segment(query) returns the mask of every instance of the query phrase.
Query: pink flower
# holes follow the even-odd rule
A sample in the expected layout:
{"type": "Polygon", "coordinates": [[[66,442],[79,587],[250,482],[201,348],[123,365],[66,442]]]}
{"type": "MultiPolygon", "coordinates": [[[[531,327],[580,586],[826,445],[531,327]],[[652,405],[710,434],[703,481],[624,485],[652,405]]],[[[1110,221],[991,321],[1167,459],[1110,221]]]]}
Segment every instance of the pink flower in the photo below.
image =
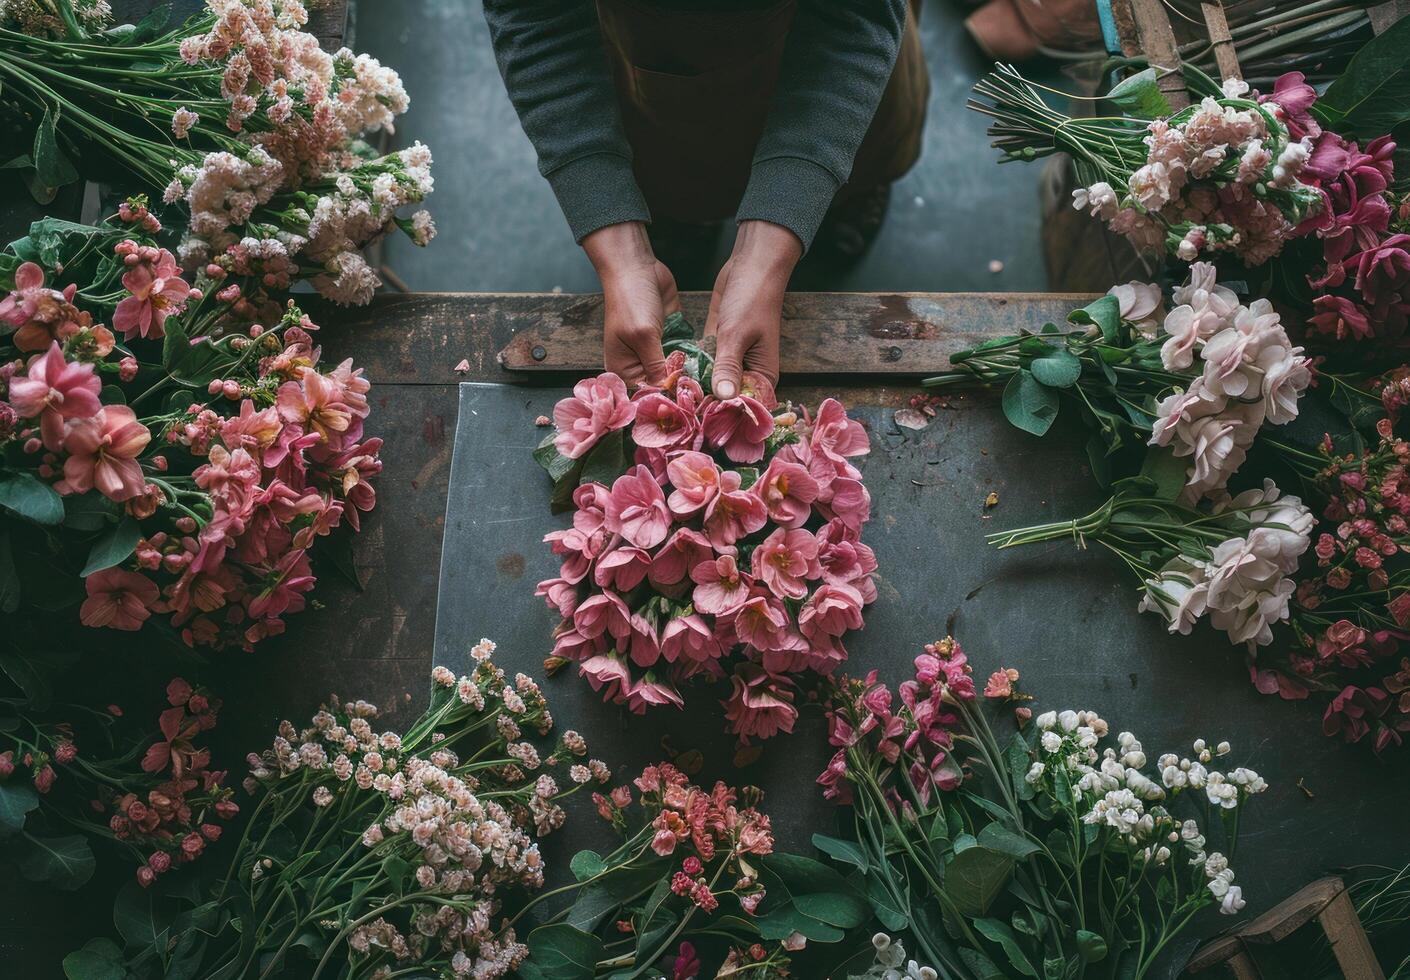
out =
{"type": "Polygon", "coordinates": [[[15,347],[22,352],[44,351],[53,341],[64,341],[91,325],[91,318],[74,307],[72,301],[77,289],[77,284],[71,284],[61,292],[44,287],[44,271],[34,262],[24,262],[15,271],[16,290],[0,301],[0,322],[16,328],[11,340],[15,347]]]}
{"type": "Polygon", "coordinates": [[[585,661],[608,650],[608,641],[602,636],[592,638],[586,637],[573,628],[570,619],[566,619],[556,636],[551,655],[573,661],[585,661]]]}
{"type": "Polygon", "coordinates": [[[821,577],[821,568],[817,560],[818,542],[811,532],[801,528],[792,530],[780,528],[769,535],[752,553],[752,571],[757,581],[761,581],[779,598],[804,599],[808,593],[807,580],[821,577]]]}
{"type": "Polygon", "coordinates": [[[863,597],[859,591],[850,585],[824,583],[812,595],[799,612],[799,628],[803,635],[810,638],[820,635],[839,636],[850,630],[860,629],[863,623],[862,616],[863,597]]]}
{"type": "Polygon", "coordinates": [[[662,634],[661,643],[661,656],[667,661],[673,663],[679,660],[703,662],[720,658],[725,653],[713,631],[700,615],[693,614],[688,616],[679,616],[668,621],[662,634]]]}
{"type": "Polygon", "coordinates": [[[606,509],[606,526],[609,531],[620,534],[630,543],[641,548],[653,548],[667,538],[672,521],[662,489],[645,466],[636,466],[614,482],[606,509]]]}
{"type": "Polygon", "coordinates": [[[684,701],[678,692],[670,685],[654,680],[650,675],[633,685],[626,695],[626,704],[633,713],[644,714],[648,707],[669,705],[680,709],[684,707],[684,701]]]}
{"type": "Polygon", "coordinates": [[[672,513],[680,517],[687,517],[707,506],[720,490],[721,473],[711,457],[703,453],[687,451],[676,454],[667,465],[667,478],[674,489],[668,500],[668,506],[672,513]]]}
{"type": "Polygon", "coordinates": [[[113,314],[113,327],[123,332],[126,340],[139,336],[152,339],[164,337],[164,323],[168,316],[182,312],[191,288],[180,276],[180,270],[173,255],[165,249],[161,249],[155,263],[139,263],[122,276],[122,284],[131,294],[119,302],[113,314]]]}
{"type": "Polygon", "coordinates": [[[573,615],[573,622],[577,631],[585,637],[594,638],[607,633],[620,641],[630,635],[630,622],[631,614],[623,600],[613,592],[602,592],[591,596],[579,604],[573,615]]]}
{"type": "Polygon", "coordinates": [[[604,653],[589,658],[581,663],[579,670],[581,675],[586,678],[594,690],[604,690],[604,700],[619,702],[625,699],[625,692],[630,689],[632,683],[630,673],[625,662],[614,654],[604,653]]]}
{"type": "Polygon", "coordinates": [[[636,587],[645,578],[652,561],[650,553],[642,549],[623,545],[607,553],[598,559],[594,572],[594,581],[600,587],[613,590],[619,593],[625,593],[636,587]]]}
{"type": "Polygon", "coordinates": [[[70,454],[64,463],[63,493],[82,493],[94,488],[112,500],[124,501],[143,493],[144,481],[137,457],[150,441],[151,433],[126,405],[104,406],[94,418],[80,420],[72,424],[64,440],[64,449],[70,454]]]}
{"type": "Polygon", "coordinates": [[[761,402],[742,394],[730,399],[709,401],[702,417],[702,429],[706,444],[713,448],[721,448],[730,460],[740,463],[751,463],[762,459],[766,441],[774,429],[773,417],[761,402]]]}
{"type": "Polygon", "coordinates": [[[151,614],[152,609],[160,597],[159,589],[153,581],[139,573],[119,568],[110,568],[90,574],[85,580],[87,596],[80,609],[80,620],[83,625],[96,628],[106,627],[126,631],[136,631],[151,614]]]}
{"type": "Polygon", "coordinates": [[[839,477],[833,481],[829,489],[830,495],[826,502],[819,502],[818,510],[830,519],[837,519],[852,531],[860,531],[861,526],[870,519],[870,496],[865,486],[860,480],[844,477],[839,477]]]}
{"type": "Polygon", "coordinates": [[[697,611],[718,616],[727,615],[739,609],[748,598],[752,583],[751,577],[739,571],[735,558],[730,555],[723,555],[712,561],[705,561],[693,567],[689,575],[696,586],[691,596],[697,611]]]}
{"type": "Polygon", "coordinates": [[[779,599],[756,590],[733,616],[734,629],[740,641],[753,646],[762,651],[800,652],[806,649],[806,645],[796,631],[787,610],[779,599]]]}
{"type": "Polygon", "coordinates": [[[860,541],[858,531],[840,520],[833,519],[817,533],[818,555],[823,581],[833,584],[850,584],[863,593],[865,601],[869,603],[874,600],[875,588],[869,577],[877,568],[877,563],[873,550],[860,541]]]}
{"type": "Polygon", "coordinates": [[[102,407],[99,397],[101,383],[90,364],[67,362],[58,343],[54,341],[45,353],[31,359],[25,377],[13,377],[9,383],[9,401],[21,418],[39,417],[44,445],[51,451],[58,451],[63,444],[65,419],[90,419],[98,414],[102,407]]]}
{"type": "Polygon", "coordinates": [[[561,400],[555,406],[553,414],[558,433],[555,438],[555,445],[560,453],[571,459],[581,458],[607,433],[624,428],[635,419],[636,407],[629,398],[625,384],[621,378],[611,373],[605,373],[594,378],[582,380],[575,385],[572,396],[561,400]]]}
{"type": "Polygon", "coordinates": [[[1005,700],[1012,698],[1015,692],[1013,685],[1019,678],[1019,672],[1012,668],[995,670],[987,680],[983,693],[984,697],[992,699],[1005,700]]]}
{"type": "Polygon", "coordinates": [[[653,556],[648,574],[652,584],[658,588],[674,586],[684,582],[692,569],[701,562],[713,560],[714,552],[707,538],[699,532],[689,528],[680,527],[653,556]]]}
{"type": "Polygon", "coordinates": [[[345,434],[355,439],[357,430],[353,428],[355,415],[353,408],[344,398],[344,388],[334,380],[311,369],[304,369],[299,381],[288,381],[279,388],[277,402],[280,416],[287,422],[301,426],[305,432],[317,433],[324,442],[340,448],[345,434]]]}
{"type": "Polygon", "coordinates": [[[799,463],[786,461],[776,455],[758,481],[756,491],[764,502],[768,515],[783,527],[792,528],[801,527],[811,514],[811,506],[819,494],[819,486],[808,470],[799,463]]]}
{"type": "Polygon", "coordinates": [[[547,533],[543,540],[551,545],[553,553],[563,556],[563,563],[560,570],[561,577],[574,585],[584,579],[607,541],[606,531],[584,533],[575,527],[547,533]]]}
{"type": "Polygon", "coordinates": [[[828,398],[819,407],[813,427],[810,443],[811,449],[816,453],[820,453],[838,463],[846,463],[848,458],[869,453],[869,441],[863,426],[847,416],[845,408],[836,399],[828,398]]]}
{"type": "Polygon", "coordinates": [[[739,665],[731,678],[732,694],[724,704],[731,731],[740,736],[741,741],[747,741],[750,737],[769,738],[781,731],[791,733],[798,712],[792,703],[793,693],[783,679],[772,677],[758,665],[746,662],[739,665]]]}
{"type": "Polygon", "coordinates": [[[591,534],[603,528],[606,520],[605,511],[610,494],[609,489],[600,483],[590,482],[580,485],[573,493],[572,498],[576,509],[573,516],[573,527],[584,534],[591,534]]]}
{"type": "Polygon", "coordinates": [[[694,412],[686,410],[665,394],[658,391],[652,391],[638,396],[635,405],[635,422],[631,434],[632,440],[637,446],[667,450],[688,447],[694,439],[697,424],[694,412]]]}
{"type": "Polygon", "coordinates": [[[1260,102],[1272,101],[1284,110],[1284,121],[1287,125],[1290,137],[1294,142],[1306,136],[1316,137],[1321,135],[1321,128],[1310,110],[1317,97],[1315,89],[1307,83],[1303,72],[1287,72],[1276,79],[1271,94],[1259,98],[1260,102]]]}
{"type": "Polygon", "coordinates": [[[1374,334],[1365,310],[1352,300],[1345,297],[1334,295],[1321,295],[1313,300],[1314,315],[1309,318],[1309,324],[1316,332],[1340,340],[1369,338],[1374,334]]]}
{"type": "Polygon", "coordinates": [[[767,520],[767,514],[763,501],[753,490],[741,490],[742,478],[738,472],[731,470],[721,472],[720,491],[707,506],[704,519],[705,534],[718,551],[731,547],[739,538],[749,535],[763,527],[767,520]]]}
{"type": "Polygon", "coordinates": [[[629,634],[625,642],[625,650],[634,664],[644,668],[653,666],[660,657],[660,642],[655,627],[642,615],[633,613],[629,618],[629,634]]]}

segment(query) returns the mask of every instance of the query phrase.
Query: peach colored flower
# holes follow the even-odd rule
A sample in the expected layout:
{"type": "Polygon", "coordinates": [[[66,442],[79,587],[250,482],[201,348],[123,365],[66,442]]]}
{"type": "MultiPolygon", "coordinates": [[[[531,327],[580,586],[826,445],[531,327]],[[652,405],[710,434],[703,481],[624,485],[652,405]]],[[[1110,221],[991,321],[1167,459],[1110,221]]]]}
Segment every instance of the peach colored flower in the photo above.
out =
{"type": "Polygon", "coordinates": [[[85,580],[87,596],[80,609],[80,620],[83,625],[96,628],[106,627],[126,631],[137,631],[149,616],[160,595],[157,585],[144,575],[120,568],[110,568],[90,574],[85,580]]]}
{"type": "Polygon", "coordinates": [[[180,270],[173,255],[165,249],[161,249],[155,262],[138,264],[123,275],[122,284],[131,294],[119,302],[113,314],[113,326],[122,332],[127,341],[137,337],[156,339],[164,336],[164,324],[168,316],[182,312],[192,288],[180,276],[180,270]]]}
{"type": "Polygon", "coordinates": [[[94,488],[111,499],[122,502],[142,493],[144,481],[137,457],[151,440],[151,433],[126,405],[104,406],[94,418],[80,420],[72,424],[64,440],[64,450],[70,454],[64,463],[61,492],[82,493],[94,488]]]}
{"type": "Polygon", "coordinates": [[[638,396],[635,405],[635,422],[631,433],[632,439],[638,446],[668,450],[690,446],[696,434],[697,422],[693,412],[688,411],[666,395],[658,391],[651,391],[638,396]]]}

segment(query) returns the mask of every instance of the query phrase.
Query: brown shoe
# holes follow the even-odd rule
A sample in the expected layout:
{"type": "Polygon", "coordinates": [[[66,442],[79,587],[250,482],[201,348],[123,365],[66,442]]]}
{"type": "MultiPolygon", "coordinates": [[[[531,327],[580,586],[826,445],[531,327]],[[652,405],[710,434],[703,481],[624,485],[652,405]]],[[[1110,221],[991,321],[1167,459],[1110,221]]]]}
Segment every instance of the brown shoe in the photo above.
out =
{"type": "Polygon", "coordinates": [[[986,55],[998,61],[1012,62],[1030,59],[1044,48],[1066,51],[1078,51],[1099,47],[1102,37],[1100,24],[1093,0],[991,0],[965,20],[965,27],[986,55]]]}

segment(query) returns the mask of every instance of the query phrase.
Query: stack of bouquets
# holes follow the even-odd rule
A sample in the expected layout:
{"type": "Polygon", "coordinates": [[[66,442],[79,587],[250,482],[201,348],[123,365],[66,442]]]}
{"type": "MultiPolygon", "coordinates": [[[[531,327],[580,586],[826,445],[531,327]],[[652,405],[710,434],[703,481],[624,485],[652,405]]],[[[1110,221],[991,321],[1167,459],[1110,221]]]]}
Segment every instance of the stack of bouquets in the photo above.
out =
{"type": "Polygon", "coordinates": [[[44,219],[0,258],[0,433],[0,504],[9,541],[0,570],[7,612],[23,604],[48,609],[81,604],[77,615],[88,626],[134,631],[155,618],[192,646],[248,648],[283,629],[285,616],[303,609],[315,580],[309,557],[317,542],[344,525],[354,532],[376,499],[370,478],[380,471],[380,439],[364,437],[369,383],[350,361],[322,366],[312,323],[292,302],[271,321],[250,323],[240,290],[204,276],[188,284],[170,252],[155,243],[160,223],[140,202],[126,204],[105,227],[87,227],[44,219]]]}
{"type": "Polygon", "coordinates": [[[561,616],[552,657],[575,663],[596,690],[640,713],[650,705],[684,705],[680,685],[694,676],[729,679],[733,690],[725,704],[731,730],[745,740],[792,730],[796,682],[804,672],[827,675],[846,659],[843,636],[863,625],[863,608],[875,598],[873,551],[859,540],[871,500],[851,460],[869,451],[868,435],[834,398],[825,400],[814,413],[779,405],[768,382],[748,376],[738,397],[721,400],[708,394],[710,359],[690,342],[690,328],[678,317],[667,329],[669,375],[664,384],[629,395],[622,379],[608,373],[582,382],[554,408],[555,431],[534,454],[556,481],[555,502],[573,511],[573,526],[544,537],[563,561],[559,576],[539,584],[538,592],[561,616]]]}
{"type": "Polygon", "coordinates": [[[34,169],[31,186],[45,200],[94,161],[113,161],[142,181],[143,190],[184,206],[191,215],[177,254],[187,272],[208,266],[242,278],[250,292],[285,289],[294,280],[309,278],[322,294],[340,303],[366,303],[380,281],[359,250],[397,227],[422,246],[435,234],[427,211],[399,218],[397,208],[421,201],[432,190],[431,152],[422,144],[378,157],[362,139],[393,130],[394,120],[410,102],[396,72],[346,48],[332,54],[322,51],[315,36],[303,30],[309,15],[300,0],[209,0],[200,16],[169,31],[160,10],[134,28],[109,28],[106,5],[65,0],[17,0],[0,10],[0,71],[7,79],[0,104],[53,106],[37,123],[33,153],[22,162],[34,169]]]}

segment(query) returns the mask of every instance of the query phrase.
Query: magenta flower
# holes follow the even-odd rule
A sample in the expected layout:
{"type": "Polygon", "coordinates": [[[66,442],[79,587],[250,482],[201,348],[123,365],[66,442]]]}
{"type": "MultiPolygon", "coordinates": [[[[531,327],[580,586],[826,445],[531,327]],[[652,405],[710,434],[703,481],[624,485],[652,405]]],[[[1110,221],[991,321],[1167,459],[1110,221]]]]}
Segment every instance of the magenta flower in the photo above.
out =
{"type": "Polygon", "coordinates": [[[1355,288],[1361,293],[1376,312],[1378,320],[1385,321],[1390,314],[1399,314],[1402,318],[1410,305],[1410,250],[1410,235],[1398,234],[1384,239],[1373,248],[1365,250],[1347,260],[1347,264],[1353,267],[1355,272],[1355,288]]]}
{"type": "Polygon", "coordinates": [[[572,396],[559,401],[554,408],[554,420],[558,431],[554,441],[558,451],[568,458],[575,459],[582,457],[606,434],[626,427],[635,419],[636,407],[629,398],[625,384],[621,378],[611,373],[605,373],[594,378],[582,380],[575,385],[572,396]]]}
{"type": "Polygon", "coordinates": [[[724,550],[730,547],[738,540],[762,528],[767,520],[767,513],[763,501],[753,490],[741,490],[742,478],[738,471],[726,470],[720,474],[720,491],[707,506],[704,519],[704,527],[706,535],[717,550],[724,550]]]}
{"type": "Polygon", "coordinates": [[[703,662],[720,658],[725,652],[711,628],[699,614],[672,618],[663,629],[661,640],[661,656],[668,662],[674,663],[679,660],[698,662],[703,662]]]}
{"type": "Polygon", "coordinates": [[[652,391],[638,397],[635,403],[635,421],[631,434],[632,440],[637,446],[667,450],[689,447],[694,440],[697,428],[695,415],[661,392],[652,391]]]}
{"type": "Polygon", "coordinates": [[[708,401],[701,421],[706,446],[722,449],[730,460],[740,463],[753,463],[763,458],[766,441],[774,430],[774,419],[766,407],[754,398],[742,394],[730,399],[708,401]]]}
{"type": "Polygon", "coordinates": [[[1287,125],[1291,139],[1296,142],[1305,136],[1318,137],[1323,131],[1310,110],[1317,97],[1315,89],[1306,82],[1304,73],[1295,71],[1282,74],[1275,82],[1271,94],[1260,96],[1259,102],[1273,102],[1283,109],[1283,121],[1287,125]]]}
{"type": "Polygon", "coordinates": [[[750,737],[769,738],[780,732],[791,733],[798,712],[793,705],[793,693],[785,680],[771,676],[755,663],[741,663],[731,677],[732,694],[724,704],[731,730],[746,742],[750,737]]]}
{"type": "Polygon", "coordinates": [[[82,493],[94,488],[112,500],[124,501],[143,493],[144,481],[137,457],[151,440],[151,433],[125,405],[104,406],[92,419],[81,419],[71,425],[64,441],[64,449],[69,455],[64,463],[61,493],[82,493]]]}
{"type": "Polygon", "coordinates": [[[126,631],[137,631],[151,614],[160,597],[157,585],[144,575],[121,568],[110,568],[90,574],[85,580],[87,596],[80,609],[80,620],[83,625],[96,628],[106,627],[126,631]]]}
{"type": "Polygon", "coordinates": [[[1316,297],[1313,301],[1314,314],[1309,319],[1309,325],[1318,333],[1340,340],[1370,338],[1374,332],[1370,325],[1366,311],[1351,299],[1341,296],[1328,294],[1316,297]]]}
{"type": "Polygon", "coordinates": [[[671,527],[671,519],[661,487],[645,466],[636,466],[614,482],[606,507],[606,528],[613,533],[619,533],[630,543],[641,548],[653,548],[666,539],[671,527]]]}
{"type": "Polygon", "coordinates": [[[769,517],[784,527],[791,528],[801,527],[811,514],[813,502],[820,496],[818,483],[803,465],[775,456],[759,479],[756,490],[763,501],[769,517]]]}
{"type": "Polygon", "coordinates": [[[56,452],[63,446],[65,419],[91,419],[103,409],[98,396],[102,385],[90,364],[66,361],[58,342],[52,342],[46,352],[31,359],[24,377],[13,377],[9,383],[9,401],[21,418],[39,417],[41,433],[45,447],[56,452]]]}
{"type": "Polygon", "coordinates": [[[801,528],[791,530],[781,527],[769,535],[752,553],[752,571],[756,579],[763,582],[774,595],[780,598],[803,599],[808,595],[807,580],[819,578],[822,572],[817,559],[817,540],[811,532],[801,528]]]}
{"type": "Polygon", "coordinates": [[[667,478],[674,489],[668,500],[668,506],[672,513],[680,517],[689,517],[707,506],[719,491],[720,487],[721,472],[711,457],[701,452],[685,451],[675,455],[667,465],[667,478]]]}
{"type": "Polygon", "coordinates": [[[161,249],[155,262],[138,264],[123,275],[122,284],[131,294],[118,303],[113,316],[113,327],[121,331],[127,341],[137,337],[156,339],[164,336],[164,324],[168,316],[182,312],[192,288],[180,276],[180,270],[173,255],[165,249],[161,249]]]}
{"type": "Polygon", "coordinates": [[[824,583],[812,594],[799,612],[799,628],[805,637],[811,638],[823,635],[837,637],[852,629],[860,629],[862,624],[863,595],[851,585],[824,583]]]}
{"type": "Polygon", "coordinates": [[[703,562],[693,567],[689,573],[696,586],[691,596],[697,611],[716,616],[725,616],[737,611],[748,598],[753,582],[752,578],[738,569],[736,559],[731,555],[722,555],[714,560],[703,562]]]}

